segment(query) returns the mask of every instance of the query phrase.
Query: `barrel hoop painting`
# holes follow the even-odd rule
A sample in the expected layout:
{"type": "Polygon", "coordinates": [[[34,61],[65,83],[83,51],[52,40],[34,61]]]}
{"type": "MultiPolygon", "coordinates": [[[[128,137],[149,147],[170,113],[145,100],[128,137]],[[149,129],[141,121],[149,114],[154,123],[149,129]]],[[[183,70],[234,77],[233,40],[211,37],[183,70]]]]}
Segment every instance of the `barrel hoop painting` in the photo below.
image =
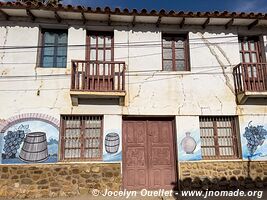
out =
{"type": "Polygon", "coordinates": [[[120,162],[122,159],[122,154],[121,135],[121,130],[119,129],[108,129],[110,130],[106,130],[104,138],[104,147],[103,160],[106,162],[120,162]]]}
{"type": "Polygon", "coordinates": [[[55,118],[45,114],[35,113],[26,113],[28,114],[23,114],[12,117],[6,120],[2,120],[0,124],[0,164],[15,164],[38,163],[51,163],[59,161],[58,160],[59,128],[59,121],[55,118]]]}
{"type": "Polygon", "coordinates": [[[118,152],[119,147],[120,143],[119,136],[117,133],[111,132],[113,133],[108,133],[105,138],[105,149],[107,153],[113,154],[118,152]]]}

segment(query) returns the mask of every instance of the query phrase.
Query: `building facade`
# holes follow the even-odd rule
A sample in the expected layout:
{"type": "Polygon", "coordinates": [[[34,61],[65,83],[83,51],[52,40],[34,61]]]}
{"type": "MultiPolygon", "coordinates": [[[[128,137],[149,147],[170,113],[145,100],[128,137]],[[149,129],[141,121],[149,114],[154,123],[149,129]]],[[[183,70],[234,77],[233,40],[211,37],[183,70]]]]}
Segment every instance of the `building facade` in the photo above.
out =
{"type": "Polygon", "coordinates": [[[267,49],[267,18],[265,14],[226,13],[199,13],[140,11],[97,9],[67,6],[55,6],[39,4],[0,3],[1,18],[0,33],[0,102],[0,147],[1,179],[0,196],[60,196],[87,193],[91,188],[116,190],[123,189],[133,190],[148,189],[171,189],[183,186],[182,180],[192,181],[208,179],[237,180],[242,181],[247,178],[251,181],[266,182],[267,172],[267,102],[267,66],[266,61],[267,49]]]}

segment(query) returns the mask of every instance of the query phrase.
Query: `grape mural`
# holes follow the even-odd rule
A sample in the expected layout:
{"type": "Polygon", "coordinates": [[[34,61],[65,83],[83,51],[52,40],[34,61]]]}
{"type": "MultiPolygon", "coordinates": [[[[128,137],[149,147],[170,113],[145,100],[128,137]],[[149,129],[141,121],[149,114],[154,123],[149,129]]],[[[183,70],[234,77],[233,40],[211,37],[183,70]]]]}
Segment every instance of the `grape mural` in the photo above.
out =
{"type": "Polygon", "coordinates": [[[53,163],[58,161],[58,149],[59,133],[57,128],[51,124],[47,122],[36,120],[26,120],[23,122],[19,122],[10,126],[4,133],[2,137],[0,137],[0,154],[1,158],[0,160],[0,164],[13,164],[42,162],[43,163],[53,163]],[[25,151],[26,149],[28,154],[31,151],[32,155],[41,156],[39,154],[37,155],[35,151],[38,145],[35,144],[30,147],[30,145],[34,142],[39,144],[37,140],[38,138],[38,134],[35,134],[33,138],[32,134],[41,132],[45,134],[46,138],[45,144],[47,148],[46,158],[41,160],[34,160],[30,159],[26,160],[21,158],[23,151],[25,155],[25,151]],[[31,142],[26,139],[30,136],[31,142]],[[27,145],[28,151],[26,148],[27,145]]]}
{"type": "Polygon", "coordinates": [[[248,152],[247,158],[250,159],[256,156],[260,156],[264,153],[262,152],[257,152],[257,149],[264,144],[265,139],[266,141],[267,134],[267,130],[261,125],[253,126],[251,120],[246,128],[245,126],[245,132],[243,135],[243,137],[245,137],[247,141],[247,144],[246,144],[248,152]]]}
{"type": "Polygon", "coordinates": [[[30,132],[29,125],[25,125],[21,124],[18,128],[13,131],[8,131],[6,135],[4,136],[4,140],[5,142],[3,150],[4,154],[1,156],[5,159],[11,158],[15,158],[22,143],[26,134],[30,132]]]}

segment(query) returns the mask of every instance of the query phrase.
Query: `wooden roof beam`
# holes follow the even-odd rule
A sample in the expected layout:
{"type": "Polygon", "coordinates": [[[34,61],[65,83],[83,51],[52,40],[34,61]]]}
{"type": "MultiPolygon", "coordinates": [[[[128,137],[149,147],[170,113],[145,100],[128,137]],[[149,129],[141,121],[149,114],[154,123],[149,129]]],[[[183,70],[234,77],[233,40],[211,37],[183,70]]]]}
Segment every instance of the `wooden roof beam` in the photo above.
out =
{"type": "Polygon", "coordinates": [[[259,24],[259,19],[256,19],[255,21],[248,25],[248,30],[252,29],[254,27],[259,24]]]}
{"type": "Polygon", "coordinates": [[[134,27],[136,24],[136,15],[133,16],[132,26],[134,27]]]}
{"type": "Polygon", "coordinates": [[[180,24],[179,25],[180,28],[183,28],[185,24],[185,18],[184,16],[180,24]]]}
{"type": "Polygon", "coordinates": [[[160,27],[159,26],[161,22],[161,18],[163,17],[159,16],[157,22],[156,23],[156,27],[160,27]]]}
{"type": "Polygon", "coordinates": [[[202,24],[202,28],[205,29],[210,22],[210,18],[207,18],[205,22],[202,24]]]}
{"type": "Polygon", "coordinates": [[[54,15],[55,13],[55,17],[58,23],[59,23],[63,20],[61,18],[55,10],[54,15]]]}
{"type": "Polygon", "coordinates": [[[5,17],[6,21],[7,19],[8,21],[10,16],[2,10],[0,8],[0,14],[5,17]]]}
{"type": "Polygon", "coordinates": [[[84,25],[85,24],[86,24],[87,19],[86,18],[83,11],[82,13],[81,11],[81,17],[84,25]]]}
{"type": "Polygon", "coordinates": [[[230,21],[225,24],[225,29],[227,29],[231,26],[232,26],[234,22],[234,18],[233,17],[230,21]]]}
{"type": "Polygon", "coordinates": [[[29,9],[26,9],[26,10],[27,15],[32,19],[30,20],[35,21],[36,18],[33,14],[29,9]]]}
{"type": "Polygon", "coordinates": [[[111,23],[111,15],[109,13],[108,18],[108,24],[110,27],[111,23]]]}

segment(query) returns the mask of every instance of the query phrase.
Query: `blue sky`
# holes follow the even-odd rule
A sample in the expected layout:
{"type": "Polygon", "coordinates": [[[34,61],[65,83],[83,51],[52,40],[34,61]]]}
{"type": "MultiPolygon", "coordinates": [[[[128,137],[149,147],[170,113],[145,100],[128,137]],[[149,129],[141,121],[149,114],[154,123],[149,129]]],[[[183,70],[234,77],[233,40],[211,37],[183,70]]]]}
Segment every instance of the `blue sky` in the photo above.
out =
{"type": "Polygon", "coordinates": [[[267,0],[63,0],[63,4],[81,5],[83,6],[95,8],[96,7],[104,7],[108,6],[112,8],[118,7],[122,9],[127,8],[131,9],[135,8],[139,10],[143,8],[150,10],[154,9],[157,10],[165,9],[167,11],[171,10],[180,11],[213,11],[217,10],[222,11],[228,10],[226,11],[247,12],[258,12],[267,13],[267,0]]]}

